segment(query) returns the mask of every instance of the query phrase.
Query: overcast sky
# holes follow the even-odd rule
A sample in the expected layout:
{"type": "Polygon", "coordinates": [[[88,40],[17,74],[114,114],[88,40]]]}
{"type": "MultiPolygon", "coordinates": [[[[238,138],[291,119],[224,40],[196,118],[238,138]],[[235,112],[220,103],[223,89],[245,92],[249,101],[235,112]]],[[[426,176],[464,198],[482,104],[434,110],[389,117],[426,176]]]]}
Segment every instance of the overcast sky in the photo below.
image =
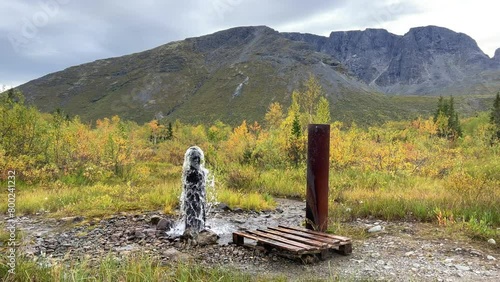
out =
{"type": "Polygon", "coordinates": [[[404,35],[411,27],[433,25],[443,26],[458,32],[466,33],[477,41],[480,48],[491,57],[500,45],[500,34],[498,16],[500,1],[494,0],[338,0],[189,0],[178,1],[166,0],[123,0],[119,1],[93,0],[0,0],[0,85],[16,86],[49,73],[61,70],[67,67],[105,58],[119,56],[149,49],[173,41],[207,34],[237,26],[266,25],[280,31],[305,32],[328,36],[331,31],[352,30],[363,30],[367,28],[384,28],[395,34],[404,35]]]}

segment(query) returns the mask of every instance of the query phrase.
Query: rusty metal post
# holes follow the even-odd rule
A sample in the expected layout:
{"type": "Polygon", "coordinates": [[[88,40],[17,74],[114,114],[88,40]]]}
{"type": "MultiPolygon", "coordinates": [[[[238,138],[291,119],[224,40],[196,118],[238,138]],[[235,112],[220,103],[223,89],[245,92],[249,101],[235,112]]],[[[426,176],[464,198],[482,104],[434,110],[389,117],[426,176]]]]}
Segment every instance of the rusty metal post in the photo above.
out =
{"type": "Polygon", "coordinates": [[[330,128],[330,125],[324,124],[310,124],[308,127],[308,143],[307,166],[307,180],[306,203],[306,228],[323,232],[327,230],[328,217],[329,167],[330,128]]]}

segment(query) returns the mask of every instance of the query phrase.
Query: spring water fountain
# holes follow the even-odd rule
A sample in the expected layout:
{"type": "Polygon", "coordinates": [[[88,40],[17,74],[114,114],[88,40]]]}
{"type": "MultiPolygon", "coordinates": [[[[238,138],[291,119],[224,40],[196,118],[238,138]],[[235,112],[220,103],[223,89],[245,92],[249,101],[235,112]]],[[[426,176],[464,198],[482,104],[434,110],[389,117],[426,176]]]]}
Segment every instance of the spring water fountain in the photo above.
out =
{"type": "Polygon", "coordinates": [[[181,219],[167,234],[171,237],[180,237],[189,240],[197,240],[199,234],[203,233],[204,235],[213,238],[214,243],[218,237],[214,232],[208,229],[206,225],[207,217],[209,207],[207,201],[207,180],[210,187],[214,189],[214,180],[209,181],[208,177],[209,172],[204,166],[204,152],[197,146],[192,146],[186,151],[182,170],[182,192],[180,198],[180,205],[181,219]]]}
{"type": "Polygon", "coordinates": [[[182,177],[182,184],[183,188],[181,196],[181,209],[185,226],[185,232],[198,233],[205,229],[206,213],[206,179],[208,175],[208,170],[204,168],[204,155],[202,150],[197,145],[189,148],[186,152],[183,166],[182,177]]]}

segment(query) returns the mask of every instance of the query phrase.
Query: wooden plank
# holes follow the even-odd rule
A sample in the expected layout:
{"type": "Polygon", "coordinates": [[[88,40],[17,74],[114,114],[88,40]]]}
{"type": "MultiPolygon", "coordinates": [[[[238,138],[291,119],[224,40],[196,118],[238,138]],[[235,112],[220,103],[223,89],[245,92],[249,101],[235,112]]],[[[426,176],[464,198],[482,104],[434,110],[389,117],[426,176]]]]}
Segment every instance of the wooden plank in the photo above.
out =
{"type": "Polygon", "coordinates": [[[283,237],[289,239],[309,245],[314,246],[320,248],[327,248],[329,244],[316,241],[314,241],[298,236],[283,232],[275,230],[262,230],[258,229],[258,231],[260,231],[272,234],[283,237]]]}
{"type": "Polygon", "coordinates": [[[318,250],[318,248],[308,245],[303,244],[299,242],[294,241],[278,236],[276,236],[272,234],[268,234],[257,230],[258,231],[246,231],[249,233],[277,241],[294,246],[295,246],[307,251],[313,251],[318,250]]]}
{"type": "Polygon", "coordinates": [[[347,237],[340,236],[326,233],[317,231],[311,230],[305,228],[293,226],[294,227],[290,226],[279,225],[279,227],[281,227],[294,230],[305,232],[312,234],[326,237],[339,240],[342,241],[351,241],[351,239],[347,237]]]}
{"type": "Polygon", "coordinates": [[[261,231],[279,236],[296,241],[300,242],[307,245],[311,245],[320,248],[326,248],[328,247],[328,243],[321,242],[314,240],[313,240],[299,236],[289,233],[283,232],[279,230],[271,230],[274,228],[271,228],[267,230],[259,230],[261,231]]]}
{"type": "Polygon", "coordinates": [[[280,227],[269,227],[269,229],[274,230],[281,231],[287,233],[314,240],[326,243],[328,244],[328,247],[335,247],[339,245],[340,241],[312,234],[305,232],[293,230],[288,229],[280,227]]]}
{"type": "Polygon", "coordinates": [[[243,245],[244,243],[244,237],[239,234],[238,232],[235,232],[232,234],[233,238],[233,243],[235,243],[237,245],[243,245]]]}
{"type": "Polygon", "coordinates": [[[343,255],[350,255],[352,252],[352,244],[345,244],[347,245],[343,245],[339,246],[339,248],[337,252],[343,255]]]}
{"type": "Polygon", "coordinates": [[[336,235],[328,234],[329,233],[320,232],[299,227],[293,227],[281,225],[278,225],[278,227],[280,227],[295,230],[305,232],[312,234],[330,238],[335,239],[342,241],[351,241],[351,239],[350,238],[336,235]]]}
{"type": "Polygon", "coordinates": [[[339,242],[338,240],[333,240],[333,239],[315,235],[304,232],[293,230],[288,229],[280,227],[268,227],[269,229],[279,231],[297,236],[299,236],[304,238],[308,240],[314,240],[319,242],[326,243],[330,248],[334,246],[337,246],[339,242]]]}
{"type": "Polygon", "coordinates": [[[259,236],[255,236],[251,234],[247,233],[235,232],[233,234],[251,239],[255,241],[264,243],[269,245],[275,247],[287,250],[288,251],[297,253],[301,251],[302,249],[298,247],[291,245],[284,244],[278,241],[267,238],[263,238],[259,236]]]}

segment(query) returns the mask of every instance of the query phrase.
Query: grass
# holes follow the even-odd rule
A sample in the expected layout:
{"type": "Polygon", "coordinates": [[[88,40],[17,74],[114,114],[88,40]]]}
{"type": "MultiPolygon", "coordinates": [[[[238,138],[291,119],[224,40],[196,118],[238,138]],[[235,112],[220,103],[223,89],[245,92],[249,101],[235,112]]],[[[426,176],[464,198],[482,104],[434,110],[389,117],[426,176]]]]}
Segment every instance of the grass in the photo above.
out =
{"type": "Polygon", "coordinates": [[[6,245],[10,237],[10,232],[6,230],[6,227],[4,222],[1,222],[0,225],[0,243],[4,245],[6,245]]]}
{"type": "Polygon", "coordinates": [[[278,197],[293,198],[305,198],[306,189],[305,188],[305,167],[280,169],[273,169],[261,171],[251,166],[246,165],[236,166],[228,173],[225,185],[234,190],[239,190],[252,192],[256,192],[262,194],[270,194],[278,197]]]}
{"type": "MultiPolygon", "coordinates": [[[[500,176],[496,170],[492,168],[499,161],[491,161],[480,168],[466,162],[443,178],[434,178],[383,171],[367,171],[354,168],[341,170],[332,170],[330,180],[330,203],[331,217],[340,222],[357,218],[372,217],[388,220],[401,220],[406,219],[443,224],[461,224],[470,237],[482,240],[490,237],[500,242],[500,235],[497,229],[500,225],[500,214],[498,202],[500,198],[500,176]]],[[[48,211],[55,217],[77,215],[88,217],[98,217],[111,215],[124,211],[162,210],[167,214],[175,214],[178,207],[181,189],[180,180],[171,180],[159,184],[104,184],[100,183],[84,186],[70,186],[58,181],[51,187],[21,187],[17,192],[16,211],[20,214],[34,214],[38,212],[48,211]]],[[[226,180],[222,180],[216,189],[215,201],[226,203],[229,207],[255,211],[270,210],[277,206],[272,196],[296,198],[305,198],[305,177],[304,168],[277,169],[259,172],[251,167],[246,167],[226,180]],[[226,188],[229,181],[235,181],[241,189],[226,188]]],[[[0,209],[6,210],[6,203],[1,202],[0,209]]]]}
{"type": "Polygon", "coordinates": [[[74,262],[67,264],[58,264],[51,267],[44,266],[44,263],[38,262],[34,262],[22,257],[18,257],[16,271],[16,275],[9,275],[5,255],[0,255],[0,275],[5,282],[22,281],[111,281],[170,281],[174,282],[195,281],[287,281],[282,277],[274,277],[270,276],[245,274],[235,270],[225,269],[219,267],[211,268],[201,266],[191,262],[161,266],[155,258],[144,255],[132,255],[124,259],[120,259],[110,256],[105,257],[95,265],[91,261],[74,262]]]}
{"type": "Polygon", "coordinates": [[[217,191],[217,196],[218,202],[222,202],[226,204],[231,208],[238,207],[247,210],[256,210],[254,211],[270,210],[276,207],[276,204],[272,197],[268,194],[262,194],[255,192],[247,192],[245,193],[223,188],[217,191]]]}
{"type": "MultiPolygon", "coordinates": [[[[483,240],[489,238],[500,239],[500,233],[497,228],[500,224],[498,200],[500,196],[500,190],[494,188],[486,193],[481,193],[482,186],[469,186],[461,177],[458,182],[467,186],[467,192],[454,188],[453,183],[458,180],[452,175],[443,179],[435,179],[422,177],[386,174],[380,173],[353,171],[347,171],[339,173],[333,173],[333,182],[338,184],[331,187],[330,200],[331,217],[339,221],[350,220],[357,218],[372,217],[388,220],[400,220],[407,219],[428,222],[435,222],[441,225],[458,224],[465,228],[470,237],[483,240]]],[[[494,182],[491,187],[499,187],[494,182]]]]}
{"type": "Polygon", "coordinates": [[[268,193],[282,197],[299,198],[305,198],[305,191],[306,193],[305,184],[306,179],[305,172],[305,168],[289,168],[284,170],[271,170],[265,171],[261,174],[260,179],[262,183],[262,191],[268,193]]]}
{"type": "MultiPolygon", "coordinates": [[[[129,185],[110,185],[98,183],[98,184],[86,186],[74,186],[56,185],[56,187],[39,187],[35,189],[17,191],[16,207],[17,214],[34,214],[38,212],[51,212],[55,216],[81,215],[90,217],[111,215],[121,211],[134,210],[174,209],[178,202],[178,196],[180,193],[180,184],[172,182],[154,185],[143,185],[139,186],[129,185]]],[[[1,202],[0,209],[6,209],[6,203],[1,202]]]]}
{"type": "MultiPolygon", "coordinates": [[[[304,199],[306,191],[306,169],[303,162],[297,168],[290,158],[289,137],[285,120],[278,129],[264,126],[247,126],[246,132],[238,133],[223,125],[218,126],[221,136],[211,136],[203,125],[192,126],[174,122],[174,139],[155,144],[149,143],[150,125],[140,126],[113,118],[111,122],[103,121],[94,129],[81,123],[78,119],[59,124],[53,116],[36,114],[34,110],[18,106],[1,108],[19,119],[8,120],[4,128],[22,128],[28,121],[41,130],[34,136],[24,136],[24,130],[12,131],[12,135],[0,145],[0,165],[20,172],[16,191],[16,210],[19,215],[49,211],[54,216],[79,215],[89,217],[101,217],[124,211],[163,210],[168,214],[175,213],[179,203],[181,168],[185,148],[194,143],[205,149],[208,167],[217,175],[217,201],[248,210],[267,210],[275,207],[272,196],[304,199]],[[65,146],[35,146],[41,144],[53,144],[53,134],[62,134],[60,141],[65,146]],[[27,141],[35,147],[17,152],[27,141]]],[[[411,219],[443,225],[460,224],[467,229],[471,237],[481,239],[492,237],[498,239],[498,228],[500,224],[500,145],[491,142],[492,127],[487,112],[463,120],[464,136],[454,141],[436,137],[436,126],[431,118],[387,123],[380,127],[367,128],[333,123],[330,143],[331,177],[329,182],[332,217],[341,221],[361,217],[374,217],[387,220],[411,219]]],[[[411,105],[418,104],[429,109],[429,115],[436,104],[436,97],[407,97],[375,95],[366,95],[362,103],[354,103],[360,94],[339,100],[340,108],[368,119],[375,123],[387,119],[400,119],[397,115],[411,105]],[[375,109],[382,106],[387,108],[385,113],[375,109]]],[[[243,79],[235,68],[228,73],[221,73],[225,78],[220,87],[232,89],[243,79]]],[[[457,109],[472,98],[487,102],[489,96],[472,96],[466,99],[457,97],[457,109]]],[[[242,95],[230,103],[251,104],[252,95],[242,95]]],[[[6,202],[0,202],[0,209],[7,210],[6,202]]],[[[212,81],[201,88],[217,85],[212,81]]],[[[6,197],[6,191],[2,190],[0,196],[6,197]]]]}
{"type": "MultiPolygon", "coordinates": [[[[478,159],[454,164],[454,168],[445,175],[432,177],[404,172],[376,170],[369,170],[358,168],[332,169],[330,173],[330,217],[334,219],[332,223],[336,229],[342,228],[338,223],[358,218],[373,217],[385,220],[414,220],[425,222],[456,224],[461,226],[471,238],[481,239],[490,238],[500,239],[500,235],[496,228],[500,226],[500,208],[498,200],[500,196],[500,176],[495,168],[499,162],[493,158],[485,160],[482,166],[477,166],[478,159]]],[[[250,166],[239,166],[229,172],[227,182],[234,186],[231,190],[224,191],[221,196],[222,201],[242,206],[238,191],[283,197],[304,199],[306,191],[305,167],[267,170],[261,171],[250,166]]],[[[349,234],[353,233],[358,237],[364,236],[360,230],[346,230],[349,234]]]]}
{"type": "Polygon", "coordinates": [[[380,174],[365,174],[359,173],[355,179],[353,174],[348,176],[352,187],[341,189],[337,188],[332,195],[346,207],[350,210],[349,215],[350,218],[373,216],[389,220],[409,218],[416,218],[423,221],[431,220],[433,216],[432,212],[435,206],[439,206],[451,199],[451,195],[439,188],[437,182],[424,179],[411,179],[401,178],[380,174]]]}
{"type": "MultiPolygon", "coordinates": [[[[54,187],[42,187],[25,189],[17,192],[16,213],[25,215],[48,212],[54,217],[65,216],[73,216],[98,217],[112,215],[124,211],[162,210],[167,214],[174,214],[179,205],[179,199],[181,191],[180,181],[173,181],[160,184],[148,185],[116,184],[104,184],[100,183],[84,186],[67,186],[60,183],[54,187]]],[[[227,203],[232,209],[237,207],[247,210],[254,210],[259,211],[272,209],[276,205],[272,197],[268,194],[264,194],[248,191],[237,191],[221,187],[216,190],[216,201],[227,203]]],[[[0,209],[6,210],[7,203],[1,202],[0,209]]]]}

